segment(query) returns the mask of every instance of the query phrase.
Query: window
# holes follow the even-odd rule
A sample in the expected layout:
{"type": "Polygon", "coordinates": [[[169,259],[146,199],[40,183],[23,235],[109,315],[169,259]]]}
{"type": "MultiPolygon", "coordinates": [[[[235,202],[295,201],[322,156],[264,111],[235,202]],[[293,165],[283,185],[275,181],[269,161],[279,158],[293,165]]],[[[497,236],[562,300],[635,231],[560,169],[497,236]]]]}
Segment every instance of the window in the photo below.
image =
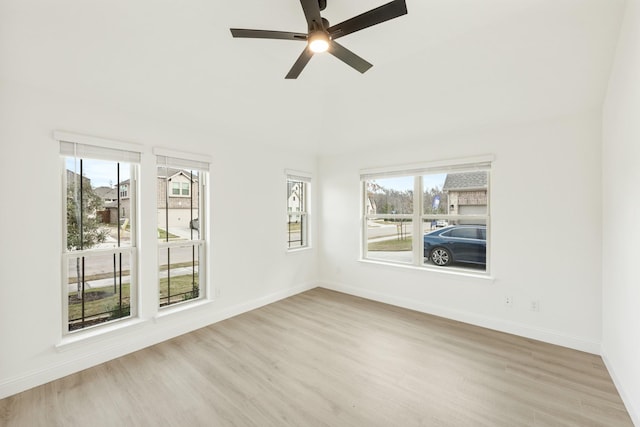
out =
{"type": "Polygon", "coordinates": [[[155,150],[157,157],[157,215],[159,250],[158,254],[159,264],[159,306],[163,307],[192,300],[196,300],[204,297],[205,253],[207,186],[209,163],[198,156],[155,150]]]}
{"type": "Polygon", "coordinates": [[[311,179],[310,174],[299,172],[286,172],[287,199],[287,228],[286,237],[287,249],[297,249],[309,247],[309,198],[311,179]]]}
{"type": "Polygon", "coordinates": [[[442,271],[459,270],[477,272],[487,272],[487,240],[489,221],[490,159],[485,157],[452,163],[432,165],[418,165],[405,168],[391,168],[362,171],[361,176],[363,191],[363,258],[399,264],[436,268],[442,271]]]}
{"type": "MultiPolygon", "coordinates": [[[[138,151],[109,148],[109,141],[100,141],[85,137],[56,133],[55,138],[60,141],[60,152],[63,159],[63,202],[64,211],[63,238],[64,245],[62,258],[63,268],[62,290],[64,303],[63,316],[63,330],[68,333],[136,315],[135,297],[136,293],[136,201],[135,194],[137,171],[140,155],[138,151]],[[99,195],[112,191],[117,195],[116,200],[106,200],[99,195]],[[118,189],[127,181],[128,196],[125,200],[118,189]]],[[[124,143],[112,143],[120,146],[124,143]]]]}
{"type": "MultiPolygon", "coordinates": [[[[171,196],[181,196],[190,197],[191,182],[171,182],[171,192],[171,196]]],[[[177,174],[183,179],[190,180],[182,171],[177,174]]],[[[170,180],[171,181],[171,177],[170,180]]]]}

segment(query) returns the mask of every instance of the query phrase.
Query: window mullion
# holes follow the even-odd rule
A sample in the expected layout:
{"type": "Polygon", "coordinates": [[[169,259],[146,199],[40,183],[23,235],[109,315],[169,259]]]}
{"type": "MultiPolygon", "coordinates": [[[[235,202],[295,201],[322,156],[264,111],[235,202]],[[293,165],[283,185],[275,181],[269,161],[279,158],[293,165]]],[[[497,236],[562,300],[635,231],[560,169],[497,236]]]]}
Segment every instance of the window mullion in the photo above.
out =
{"type": "Polygon", "coordinates": [[[412,246],[413,252],[413,261],[414,265],[421,265],[422,261],[422,256],[423,250],[421,214],[423,209],[423,205],[422,201],[423,197],[422,182],[421,176],[414,176],[414,182],[413,205],[414,205],[413,216],[412,238],[413,242],[412,246]]]}

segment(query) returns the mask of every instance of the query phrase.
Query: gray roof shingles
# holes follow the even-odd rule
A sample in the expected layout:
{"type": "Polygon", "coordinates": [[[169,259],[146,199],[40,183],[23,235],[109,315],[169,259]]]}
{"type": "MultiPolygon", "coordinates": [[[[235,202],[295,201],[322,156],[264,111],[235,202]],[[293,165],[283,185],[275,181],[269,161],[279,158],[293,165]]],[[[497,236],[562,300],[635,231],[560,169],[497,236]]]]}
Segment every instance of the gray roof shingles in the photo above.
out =
{"type": "Polygon", "coordinates": [[[443,191],[460,190],[466,190],[483,189],[487,188],[487,171],[478,171],[476,172],[469,172],[453,173],[447,174],[443,188],[443,191]]]}

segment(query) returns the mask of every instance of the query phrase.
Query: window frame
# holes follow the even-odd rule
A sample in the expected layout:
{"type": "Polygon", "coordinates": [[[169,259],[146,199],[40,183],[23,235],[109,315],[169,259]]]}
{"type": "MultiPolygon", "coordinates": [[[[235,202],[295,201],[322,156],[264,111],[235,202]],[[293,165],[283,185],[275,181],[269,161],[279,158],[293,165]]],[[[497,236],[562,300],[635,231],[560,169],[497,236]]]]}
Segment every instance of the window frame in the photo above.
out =
{"type": "Polygon", "coordinates": [[[361,197],[360,210],[361,232],[360,257],[361,261],[405,267],[417,268],[421,270],[455,274],[461,274],[484,277],[489,277],[491,269],[491,178],[494,159],[493,155],[485,155],[476,157],[379,168],[364,169],[360,170],[360,185],[361,197]],[[484,271],[480,271],[462,266],[449,266],[445,268],[429,265],[424,262],[424,222],[429,221],[434,221],[443,219],[450,221],[473,220],[485,221],[486,230],[486,262],[484,271]],[[423,176],[440,173],[458,173],[473,171],[487,171],[486,204],[486,214],[482,215],[474,214],[465,215],[455,214],[437,214],[425,213],[424,204],[423,176]],[[368,245],[368,221],[374,219],[392,219],[397,221],[408,220],[412,222],[410,233],[412,238],[411,261],[407,262],[373,258],[369,256],[368,245]],[[368,201],[367,182],[376,179],[398,177],[413,177],[413,212],[409,214],[372,214],[367,211],[368,201]]]}
{"type": "MultiPolygon", "coordinates": [[[[138,285],[138,266],[139,262],[137,226],[138,222],[138,183],[142,151],[140,145],[63,132],[55,131],[53,136],[60,146],[62,212],[61,266],[61,329],[63,338],[75,335],[82,335],[90,331],[110,328],[114,324],[139,317],[138,285]],[[112,248],[94,248],[70,250],[67,247],[68,231],[67,216],[68,178],[66,158],[76,158],[82,163],[85,159],[114,162],[119,169],[120,163],[129,163],[129,192],[128,196],[130,207],[130,242],[128,246],[120,246],[120,213],[119,208],[117,221],[118,233],[117,245],[112,248]],[[83,267],[85,259],[108,255],[114,255],[114,287],[120,279],[120,294],[122,298],[122,254],[129,256],[129,314],[117,318],[71,330],[69,322],[69,261],[82,258],[83,267]],[[119,268],[116,272],[116,259],[120,260],[119,268]]],[[[117,182],[118,198],[123,199],[120,195],[120,183],[117,182]]],[[[83,277],[83,292],[84,284],[88,280],[83,277]]],[[[123,306],[120,299],[120,311],[123,306]]],[[[71,172],[77,174],[76,170],[71,172]]]]}
{"type": "Polygon", "coordinates": [[[285,225],[286,236],[285,245],[286,252],[293,252],[312,249],[311,232],[311,197],[312,173],[287,169],[285,171],[285,214],[286,218],[285,225]],[[289,188],[290,182],[299,183],[303,185],[302,196],[298,195],[298,201],[303,208],[298,211],[292,210],[289,201],[290,195],[289,188]],[[299,240],[291,240],[291,216],[298,216],[301,218],[300,223],[300,246],[292,246],[290,244],[299,240]]]}
{"type": "MultiPolygon", "coordinates": [[[[194,185],[198,185],[197,204],[198,202],[197,218],[189,217],[189,224],[191,235],[189,239],[176,241],[170,241],[167,233],[165,241],[157,240],[157,257],[158,263],[155,269],[160,273],[161,266],[159,262],[162,251],[167,250],[167,266],[171,266],[170,259],[172,249],[192,247],[192,275],[196,267],[197,259],[198,295],[179,301],[171,301],[171,293],[162,298],[160,282],[163,279],[159,273],[158,280],[157,305],[159,313],[169,312],[178,307],[187,307],[210,299],[207,265],[208,241],[208,213],[209,199],[208,194],[209,188],[210,160],[208,156],[165,149],[155,147],[153,152],[156,156],[155,162],[156,194],[158,194],[159,172],[160,168],[170,168],[185,171],[197,172],[197,183],[194,183],[193,176],[187,176],[190,182],[172,182],[169,176],[165,176],[165,217],[168,221],[169,198],[193,199],[194,185]],[[184,185],[188,185],[189,195],[173,194],[174,184],[178,184],[179,193],[183,192],[184,185]],[[198,238],[193,238],[192,220],[198,220],[198,238]],[[166,298],[167,303],[163,303],[166,298]]],[[[157,222],[157,229],[164,229],[168,232],[169,225],[157,222]]],[[[169,281],[171,276],[171,268],[167,268],[169,281]]],[[[163,208],[157,204],[156,212],[163,208]]],[[[181,293],[172,296],[185,294],[181,293]]]]}

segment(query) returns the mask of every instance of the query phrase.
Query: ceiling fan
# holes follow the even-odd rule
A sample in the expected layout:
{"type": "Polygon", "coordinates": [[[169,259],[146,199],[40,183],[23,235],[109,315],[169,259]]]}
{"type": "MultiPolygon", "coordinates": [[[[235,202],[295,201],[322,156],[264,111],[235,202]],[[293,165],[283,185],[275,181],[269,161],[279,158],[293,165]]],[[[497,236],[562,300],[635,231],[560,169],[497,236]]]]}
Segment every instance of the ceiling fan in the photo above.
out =
{"type": "Polygon", "coordinates": [[[337,24],[331,26],[328,20],[322,17],[320,12],[326,8],[326,0],[300,0],[308,26],[308,33],[262,30],[230,28],[233,38],[254,38],[290,40],[307,42],[307,45],[286,76],[285,79],[296,79],[314,54],[326,51],[361,73],[366,72],[373,65],[335,41],[335,40],[346,35],[406,14],[407,10],[405,0],[395,0],[337,24]]]}

